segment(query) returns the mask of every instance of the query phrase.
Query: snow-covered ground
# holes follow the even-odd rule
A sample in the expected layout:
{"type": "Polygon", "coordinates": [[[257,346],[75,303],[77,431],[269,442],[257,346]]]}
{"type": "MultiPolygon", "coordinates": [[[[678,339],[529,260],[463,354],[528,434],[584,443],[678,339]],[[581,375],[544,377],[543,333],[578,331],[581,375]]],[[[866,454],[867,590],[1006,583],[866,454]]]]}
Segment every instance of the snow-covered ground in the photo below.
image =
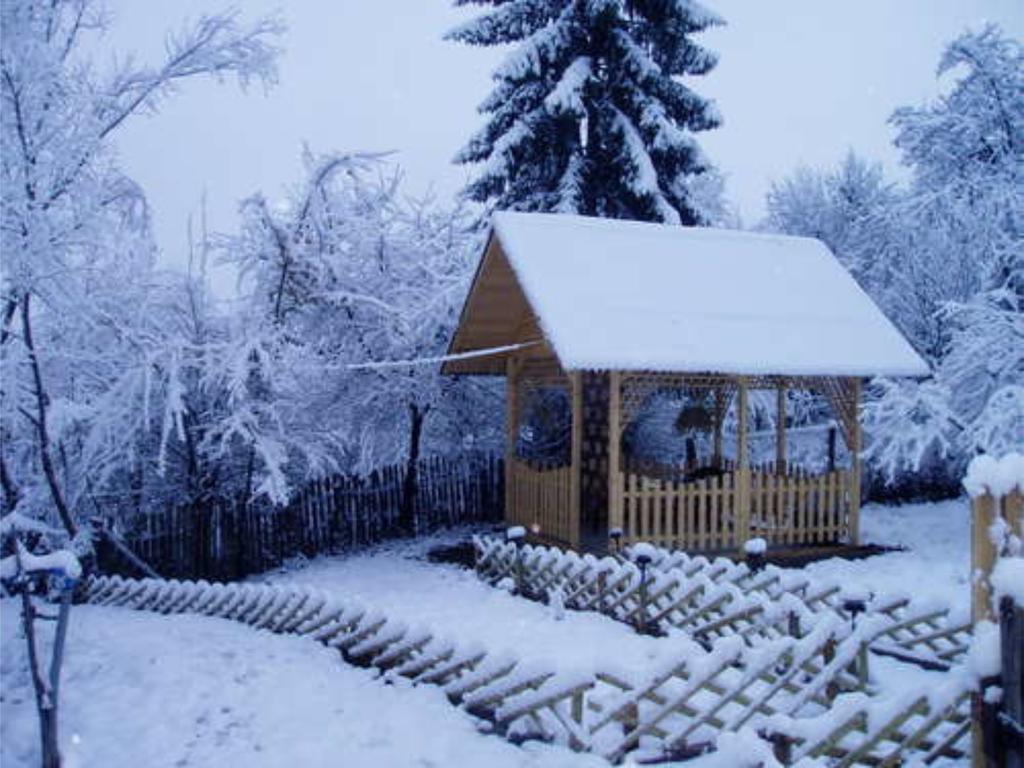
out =
{"type": "Polygon", "coordinates": [[[259,580],[277,584],[309,584],[377,608],[391,618],[413,625],[422,625],[467,644],[479,644],[494,652],[512,654],[521,659],[543,663],[564,670],[594,672],[598,667],[607,669],[610,658],[621,668],[639,672],[671,649],[671,643],[633,633],[632,629],[596,613],[567,611],[561,620],[555,620],[556,612],[548,606],[512,596],[479,580],[472,570],[426,561],[426,551],[440,543],[449,543],[457,534],[381,546],[364,554],[337,558],[320,558],[282,571],[265,574],[259,580]]]}
{"type": "MultiPolygon", "coordinates": [[[[135,613],[124,609],[78,606],[73,610],[63,687],[61,726],[69,766],[216,766],[232,764],[277,768],[293,765],[427,766],[486,765],[490,768],[607,765],[600,759],[536,744],[518,747],[478,731],[472,717],[451,705],[438,688],[388,685],[369,672],[345,665],[337,654],[305,638],[278,636],[220,619],[135,613]]],[[[427,627],[467,644],[480,643],[492,652],[508,651],[520,658],[552,663],[564,670],[615,666],[641,670],[685,640],[638,637],[627,627],[593,613],[567,612],[559,621],[551,608],[514,597],[482,583],[470,571],[425,561],[429,547],[458,536],[451,535],[382,546],[362,555],[310,560],[260,578],[273,583],[306,583],[376,607],[391,617],[427,627]]],[[[909,550],[858,561],[826,560],[807,568],[816,577],[885,593],[907,592],[916,597],[963,605],[969,600],[969,521],[967,500],[895,507],[868,506],[862,515],[865,541],[908,546],[909,550]]],[[[0,609],[0,678],[0,757],[5,768],[37,763],[36,722],[15,601],[4,600],[0,609]]],[[[886,685],[925,685],[932,674],[878,658],[871,667],[886,685]]],[[[740,765],[726,751],[687,766],[740,765]]]]}
{"type": "MultiPolygon", "coordinates": [[[[280,768],[291,766],[358,766],[392,768],[468,765],[495,768],[549,768],[608,765],[597,757],[533,743],[518,748],[500,738],[478,733],[471,717],[449,704],[439,688],[385,685],[370,672],[345,665],[337,653],[305,638],[274,635],[226,620],[184,615],[164,616],[113,608],[82,606],[74,608],[61,699],[61,727],[68,768],[168,768],[237,766],[280,768]]],[[[2,719],[0,723],[0,763],[6,768],[38,765],[37,724],[15,600],[2,601],[2,719]]]]}
{"type": "Polygon", "coordinates": [[[942,502],[910,504],[899,506],[868,505],[862,511],[862,540],[866,543],[904,546],[906,550],[854,561],[832,558],[808,565],[805,571],[813,577],[838,582],[849,588],[887,594],[904,593],[917,600],[951,605],[957,611],[967,611],[970,600],[970,503],[966,497],[942,502]]]}

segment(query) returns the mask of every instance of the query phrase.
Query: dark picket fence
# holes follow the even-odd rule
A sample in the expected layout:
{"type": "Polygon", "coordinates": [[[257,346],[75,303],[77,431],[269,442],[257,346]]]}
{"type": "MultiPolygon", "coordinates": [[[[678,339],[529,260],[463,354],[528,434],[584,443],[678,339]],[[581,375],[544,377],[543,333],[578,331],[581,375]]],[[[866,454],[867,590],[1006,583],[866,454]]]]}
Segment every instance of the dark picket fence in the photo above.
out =
{"type": "MultiPolygon", "coordinates": [[[[401,535],[400,516],[406,465],[392,465],[361,476],[335,476],[308,484],[283,508],[259,501],[247,504],[226,500],[200,506],[193,505],[137,514],[118,525],[117,536],[163,578],[230,581],[277,567],[290,558],[351,550],[401,535]]],[[[496,522],[502,519],[504,503],[504,470],[502,458],[490,455],[475,455],[456,458],[431,457],[418,462],[413,509],[417,534],[459,524],[496,522]]],[[[108,543],[98,547],[98,566],[103,572],[139,575],[108,543]]]]}

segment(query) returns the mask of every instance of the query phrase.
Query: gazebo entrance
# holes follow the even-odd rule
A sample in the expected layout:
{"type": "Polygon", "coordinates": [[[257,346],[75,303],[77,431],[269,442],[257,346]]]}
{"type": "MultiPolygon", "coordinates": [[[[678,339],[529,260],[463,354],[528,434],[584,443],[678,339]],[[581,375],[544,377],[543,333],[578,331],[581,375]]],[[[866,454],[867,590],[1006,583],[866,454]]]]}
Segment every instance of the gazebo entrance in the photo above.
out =
{"type": "Polygon", "coordinates": [[[605,547],[609,533],[621,531],[622,543],[644,541],[689,551],[716,552],[740,549],[749,538],[760,537],[774,545],[791,546],[858,542],[860,428],[856,415],[860,380],[840,377],[756,377],[634,372],[563,372],[554,358],[512,354],[507,360],[508,402],[506,516],[510,523],[523,525],[537,537],[587,549],[605,547]],[[833,410],[849,456],[844,467],[836,459],[834,430],[823,446],[824,466],[808,466],[787,456],[786,398],[789,390],[810,390],[825,397],[833,410]],[[685,392],[683,399],[700,404],[681,408],[676,424],[687,455],[681,463],[653,462],[631,454],[624,439],[633,421],[653,396],[685,392]],[[754,392],[770,392],[776,400],[773,459],[755,463],[750,451],[750,396],[754,392]],[[735,423],[733,455],[726,455],[724,424],[729,413],[735,423]],[[707,451],[698,450],[695,439],[683,435],[704,432],[707,451]]]}

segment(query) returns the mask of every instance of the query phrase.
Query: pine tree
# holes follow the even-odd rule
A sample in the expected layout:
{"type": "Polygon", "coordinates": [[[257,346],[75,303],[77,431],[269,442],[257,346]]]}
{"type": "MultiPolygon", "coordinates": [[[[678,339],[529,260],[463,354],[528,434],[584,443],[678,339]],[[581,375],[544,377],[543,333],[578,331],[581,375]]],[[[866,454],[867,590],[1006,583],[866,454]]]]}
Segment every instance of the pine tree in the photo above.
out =
{"type": "Polygon", "coordinates": [[[466,187],[467,197],[502,209],[552,211],[693,225],[705,220],[689,189],[692,181],[712,169],[692,134],[721,124],[715,105],[683,84],[678,78],[705,74],[715,66],[718,56],[690,40],[691,35],[723,22],[719,17],[692,0],[455,0],[460,5],[471,3],[494,6],[487,13],[449,32],[447,38],[474,45],[519,44],[493,75],[497,85],[479,109],[490,119],[456,156],[456,163],[483,163],[480,175],[466,187]]]}

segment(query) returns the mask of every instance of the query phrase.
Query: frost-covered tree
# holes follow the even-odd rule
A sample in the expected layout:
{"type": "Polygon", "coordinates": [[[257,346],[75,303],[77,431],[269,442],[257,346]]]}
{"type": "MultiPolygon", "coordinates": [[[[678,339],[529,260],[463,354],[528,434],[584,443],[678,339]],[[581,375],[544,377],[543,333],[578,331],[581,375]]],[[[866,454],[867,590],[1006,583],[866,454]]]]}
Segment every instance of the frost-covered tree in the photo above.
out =
{"type": "Polygon", "coordinates": [[[279,205],[270,205],[261,194],[244,201],[242,231],[220,243],[228,258],[241,268],[245,299],[243,333],[259,340],[267,355],[260,355],[252,383],[243,389],[254,408],[274,403],[283,434],[307,446],[321,437],[333,441],[332,462],[346,470],[364,470],[386,463],[407,461],[409,484],[415,484],[415,465],[425,446],[446,452],[472,446],[466,442],[495,436],[498,409],[494,392],[471,381],[455,381],[439,376],[439,356],[443,355],[472,273],[475,240],[462,209],[447,210],[428,200],[406,200],[400,193],[400,174],[369,155],[334,155],[323,158],[306,155],[307,177],[299,190],[279,205]]]}
{"type": "Polygon", "coordinates": [[[853,211],[844,212],[824,189],[828,175],[809,175],[773,188],[770,224],[783,230],[824,237],[867,290],[933,367],[934,379],[926,382],[876,382],[869,392],[867,418],[870,443],[867,454],[871,468],[893,480],[922,467],[945,467],[950,482],[975,452],[1001,452],[1020,444],[1024,414],[1019,385],[1024,378],[1024,57],[1020,43],[991,25],[978,32],[963,33],[946,48],[939,65],[939,75],[952,79],[947,93],[930,104],[896,110],[891,121],[897,130],[896,143],[913,174],[903,190],[868,184],[885,193],[853,211]]]}
{"type": "Polygon", "coordinates": [[[107,455],[110,444],[95,430],[113,432],[103,403],[118,404],[114,392],[133,368],[146,381],[157,367],[148,363],[162,332],[149,317],[136,314],[151,305],[152,248],[145,199],[137,186],[117,169],[110,142],[131,117],[156,110],[179,83],[192,77],[236,75],[243,85],[251,80],[272,81],[276,51],[269,43],[280,27],[267,19],[245,28],[234,14],[207,15],[168,38],[165,61],[151,67],[126,59],[105,72],[90,61],[88,52],[104,29],[105,14],[90,0],[58,0],[46,3],[11,0],[0,8],[3,36],[0,58],[0,201],[3,243],[0,348],[4,371],[0,404],[3,418],[2,475],[6,505],[25,503],[33,510],[54,509],[68,532],[76,531],[80,501],[97,474],[84,464],[85,457],[107,455]]]}
{"type": "Polygon", "coordinates": [[[770,230],[821,239],[845,265],[861,272],[860,266],[852,263],[866,220],[895,201],[896,195],[892,185],[884,180],[880,164],[871,164],[850,150],[837,169],[825,172],[803,166],[788,177],[772,184],[766,198],[767,216],[763,226],[770,230]]]}
{"type": "Polygon", "coordinates": [[[482,164],[478,174],[465,191],[470,198],[503,209],[566,212],[671,223],[696,224],[705,221],[690,184],[710,168],[693,135],[721,124],[715,106],[681,80],[708,73],[717,63],[716,55],[693,41],[693,35],[721,22],[719,17],[693,0],[458,0],[457,4],[492,5],[485,14],[447,33],[450,39],[474,45],[514,44],[513,50],[493,75],[496,86],[480,108],[489,120],[456,156],[456,162],[482,164]]]}

